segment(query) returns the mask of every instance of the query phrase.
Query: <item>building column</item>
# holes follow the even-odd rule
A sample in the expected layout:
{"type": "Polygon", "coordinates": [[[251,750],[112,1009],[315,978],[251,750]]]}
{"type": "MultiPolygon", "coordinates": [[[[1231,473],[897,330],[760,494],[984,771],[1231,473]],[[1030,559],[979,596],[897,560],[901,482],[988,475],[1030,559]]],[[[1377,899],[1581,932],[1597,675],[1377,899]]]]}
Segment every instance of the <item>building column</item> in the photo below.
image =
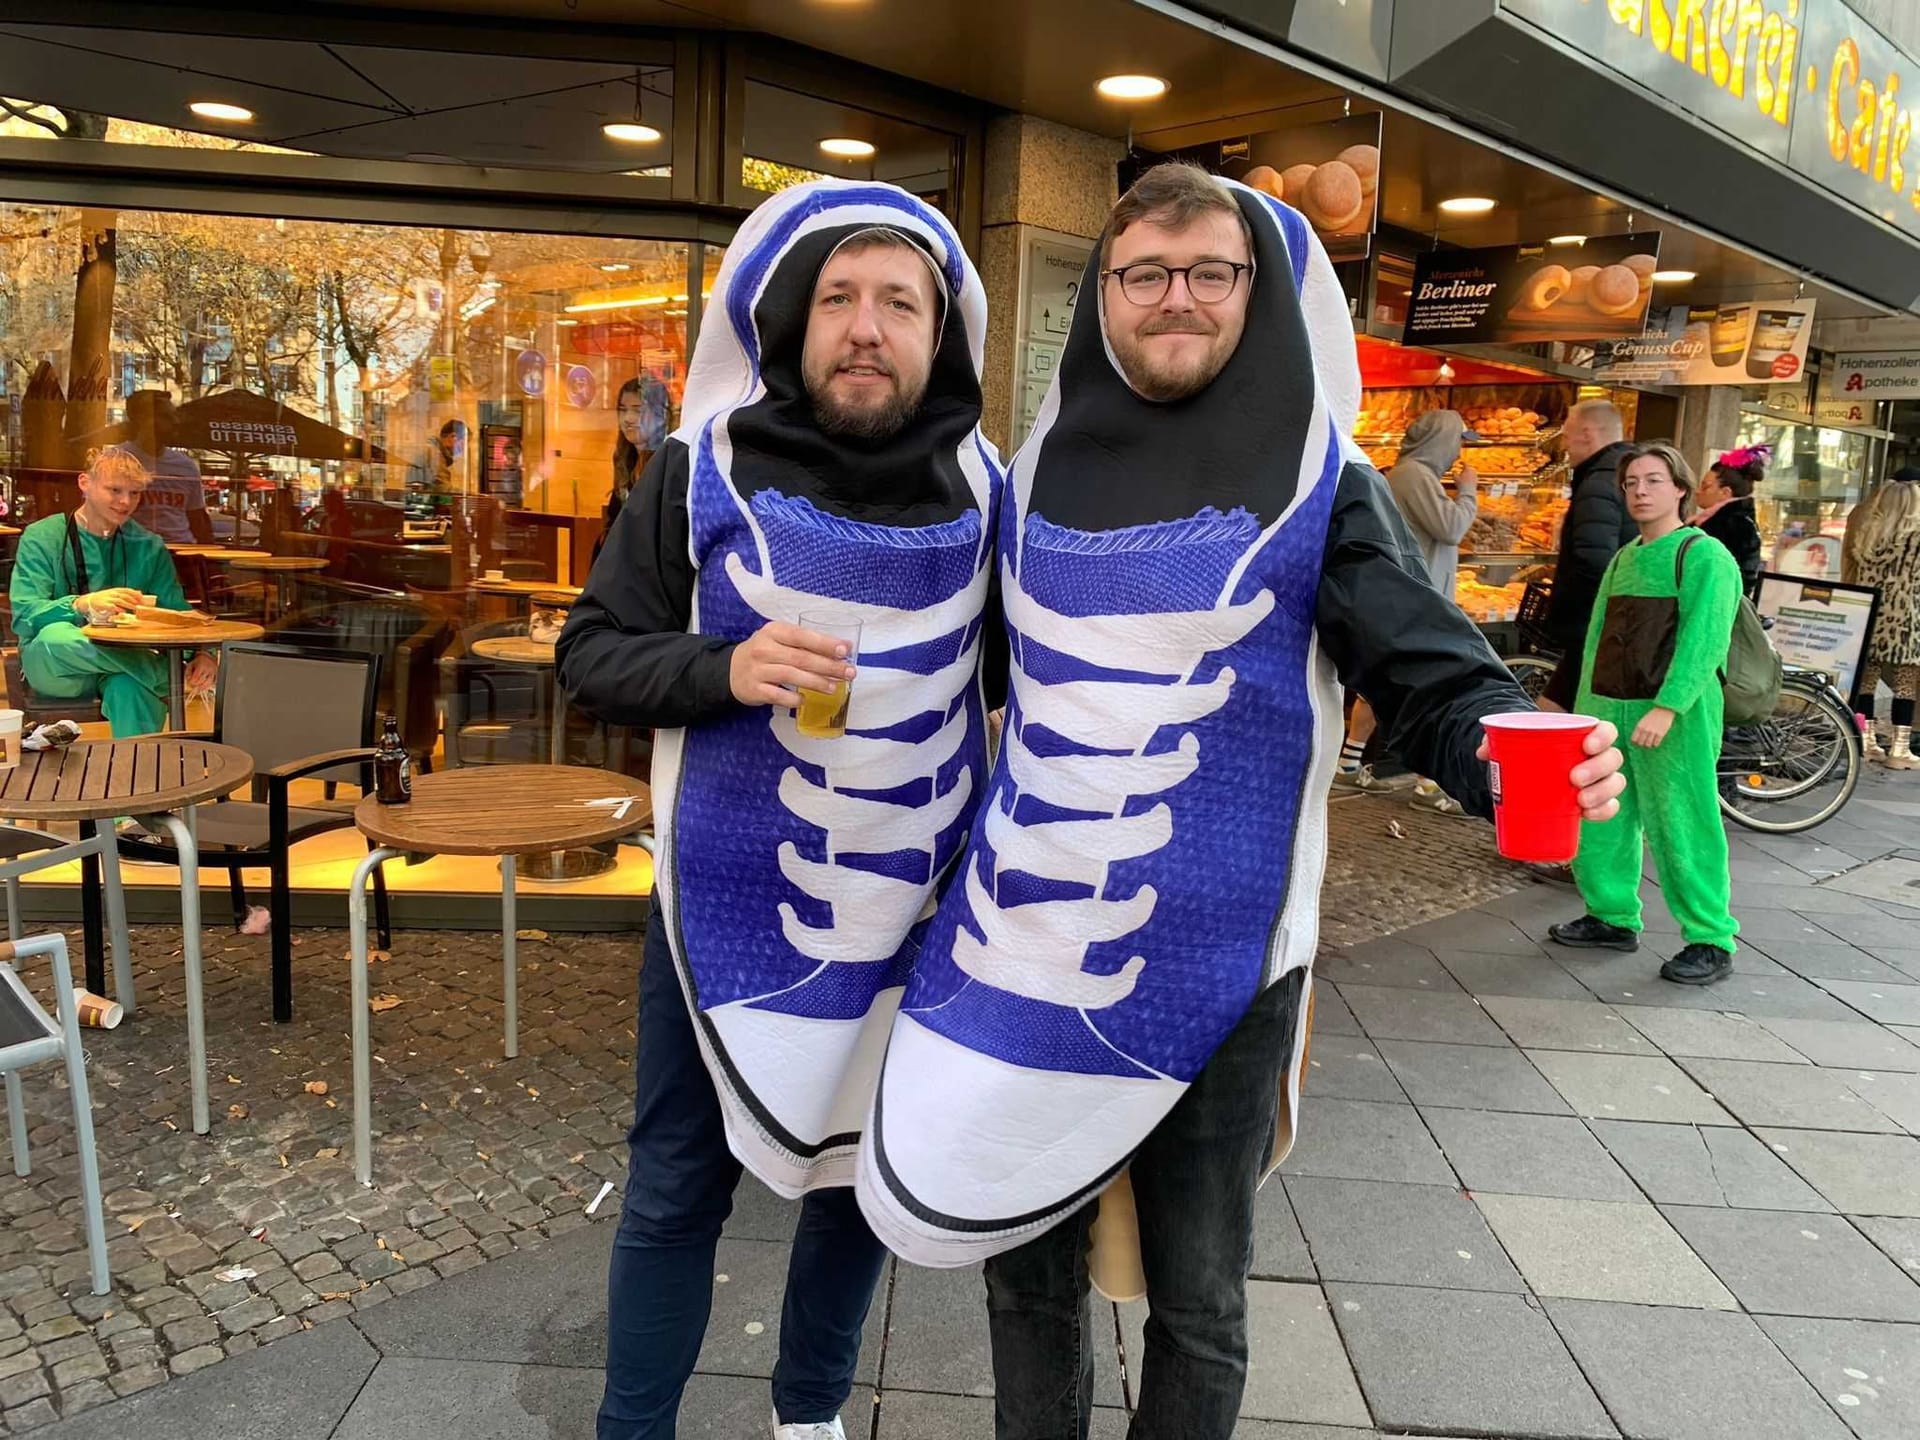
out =
{"type": "Polygon", "coordinates": [[[1742,396],[1739,388],[1728,386],[1688,387],[1681,402],[1676,439],[1677,449],[1702,475],[1717,456],[1737,445],[1740,425],[1742,396]]]}
{"type": "Polygon", "coordinates": [[[1089,241],[1099,237],[1116,196],[1117,167],[1126,150],[1122,142],[1025,115],[1007,115],[990,122],[986,135],[982,232],[978,264],[988,300],[989,320],[984,362],[982,427],[989,440],[1006,452],[1017,398],[1015,370],[1025,318],[1020,312],[1019,278],[1021,253],[1030,232],[1037,229],[1089,241]]]}

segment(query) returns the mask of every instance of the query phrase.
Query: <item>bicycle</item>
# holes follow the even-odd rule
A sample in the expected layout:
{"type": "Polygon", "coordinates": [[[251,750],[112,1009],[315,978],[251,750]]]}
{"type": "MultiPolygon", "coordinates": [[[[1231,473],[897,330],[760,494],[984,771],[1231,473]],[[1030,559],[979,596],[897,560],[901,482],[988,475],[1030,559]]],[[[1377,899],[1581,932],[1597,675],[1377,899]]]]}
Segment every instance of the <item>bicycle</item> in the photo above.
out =
{"type": "MultiPolygon", "coordinates": [[[[1862,746],[1851,707],[1827,674],[1813,670],[1787,666],[1775,710],[1762,722],[1726,729],[1717,769],[1719,805],[1725,817],[1745,828],[1766,833],[1799,833],[1829,820],[1851,799],[1865,767],[1862,746]]],[[[1528,584],[1518,611],[1518,632],[1524,651],[1505,660],[1517,683],[1536,705],[1559,659],[1542,626],[1551,586],[1538,580],[1528,584]]]]}

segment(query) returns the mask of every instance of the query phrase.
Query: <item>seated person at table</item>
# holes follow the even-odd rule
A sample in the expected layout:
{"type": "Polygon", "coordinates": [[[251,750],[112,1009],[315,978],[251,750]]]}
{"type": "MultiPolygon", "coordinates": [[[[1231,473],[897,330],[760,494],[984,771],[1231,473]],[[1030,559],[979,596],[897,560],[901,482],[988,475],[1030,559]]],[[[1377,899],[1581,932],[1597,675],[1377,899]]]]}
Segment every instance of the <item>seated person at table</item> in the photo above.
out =
{"type": "MultiPolygon", "coordinates": [[[[164,730],[168,712],[168,668],[165,656],[154,650],[94,644],[81,630],[88,622],[131,612],[149,594],[160,609],[188,609],[170,554],[159,537],[132,520],[151,475],[133,452],[115,446],[99,452],[78,479],[83,502],[76,511],[46,517],[27,527],[20,537],[10,588],[13,621],[27,684],[47,699],[99,698],[115,739],[164,730]]],[[[189,691],[211,686],[217,662],[212,652],[196,654],[185,676],[189,691]]]]}

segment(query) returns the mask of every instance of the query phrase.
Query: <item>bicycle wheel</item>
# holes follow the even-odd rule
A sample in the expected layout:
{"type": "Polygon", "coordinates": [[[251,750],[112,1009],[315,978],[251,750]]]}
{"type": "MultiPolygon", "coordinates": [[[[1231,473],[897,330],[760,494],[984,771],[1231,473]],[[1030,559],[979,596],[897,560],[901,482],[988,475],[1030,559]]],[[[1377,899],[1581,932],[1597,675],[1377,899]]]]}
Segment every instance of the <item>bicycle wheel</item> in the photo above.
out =
{"type": "Polygon", "coordinates": [[[1516,681],[1531,701],[1537,705],[1556,667],[1555,663],[1536,655],[1518,655],[1507,658],[1505,663],[1516,681]]]}
{"type": "Polygon", "coordinates": [[[1727,816],[1745,828],[1772,833],[1792,833],[1812,828],[1832,817],[1848,802],[1858,784],[1863,764],[1853,714],[1825,685],[1788,678],[1773,713],[1757,725],[1728,728],[1718,770],[1720,806],[1727,816]]]}

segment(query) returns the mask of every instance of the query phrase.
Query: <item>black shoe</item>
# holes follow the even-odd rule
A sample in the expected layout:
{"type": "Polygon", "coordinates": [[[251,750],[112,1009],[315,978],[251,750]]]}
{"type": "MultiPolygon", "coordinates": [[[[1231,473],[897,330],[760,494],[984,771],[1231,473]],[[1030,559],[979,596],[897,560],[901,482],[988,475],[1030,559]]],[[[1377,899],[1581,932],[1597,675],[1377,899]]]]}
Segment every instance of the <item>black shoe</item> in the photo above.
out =
{"type": "Polygon", "coordinates": [[[1609,924],[1591,915],[1586,915],[1576,920],[1554,925],[1549,928],[1549,938],[1561,945],[1573,948],[1606,948],[1628,953],[1636,952],[1639,947],[1638,933],[1630,929],[1609,924]]]}
{"type": "Polygon", "coordinates": [[[1662,978],[1678,984],[1704,986],[1723,980],[1733,971],[1733,958],[1731,953],[1721,948],[1702,943],[1689,945],[1662,966],[1660,973],[1662,978]]]}

